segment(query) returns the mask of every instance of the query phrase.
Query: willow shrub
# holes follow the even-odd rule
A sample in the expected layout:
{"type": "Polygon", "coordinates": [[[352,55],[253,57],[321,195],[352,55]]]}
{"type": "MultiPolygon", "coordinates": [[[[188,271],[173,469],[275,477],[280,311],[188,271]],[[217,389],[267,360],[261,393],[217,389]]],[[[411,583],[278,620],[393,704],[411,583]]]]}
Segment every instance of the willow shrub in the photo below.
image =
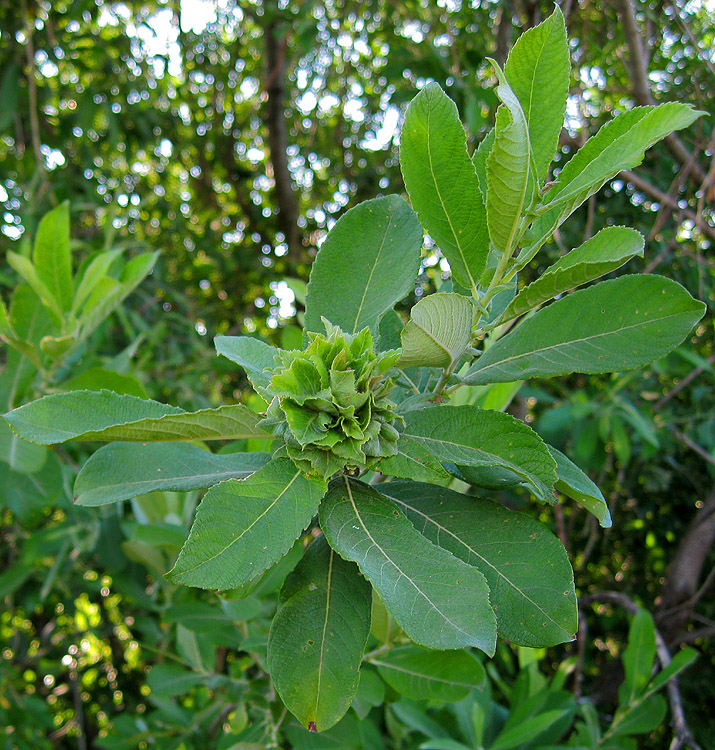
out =
{"type": "MultiPolygon", "coordinates": [[[[678,347],[704,313],[704,306],[673,280],[652,275],[624,275],[572,292],[643,254],[644,240],[634,229],[610,226],[562,257],[531,284],[519,289],[516,277],[570,214],[610,179],[641,162],[645,150],[671,132],[688,126],[701,114],[681,102],[636,108],[616,116],[580,149],[550,182],[547,177],[563,122],[569,83],[569,52],[563,17],[558,9],[545,22],[520,36],[503,71],[494,63],[499,101],[495,124],[471,158],[456,106],[436,83],[427,84],[409,105],[401,135],[401,166],[410,202],[395,194],[361,203],[343,215],[327,236],[313,265],[306,301],[304,350],[283,351],[250,337],[217,337],[216,351],[240,365],[268,407],[262,416],[239,404],[193,412],[113,391],[79,391],[46,396],[4,415],[18,437],[43,445],[73,440],[110,441],[87,461],[75,481],[76,503],[97,506],[151,491],[207,488],[187,540],[167,578],[177,583],[245,595],[309,528],[313,540],[284,585],[267,645],[267,664],[279,696],[305,727],[318,731],[331,727],[346,713],[356,691],[373,612],[383,607],[415,644],[428,649],[455,650],[475,647],[493,656],[499,634],[516,644],[540,648],[572,640],[578,625],[573,573],[561,542],[539,523],[488,498],[489,490],[520,486],[544,503],[555,503],[557,491],[586,507],[605,527],[611,520],[599,489],[572,461],[545,443],[529,426],[500,411],[450,403],[459,389],[572,373],[605,373],[639,368],[678,347]],[[392,307],[414,289],[426,230],[450,263],[450,284],[416,302],[406,322],[392,307]],[[195,442],[274,437],[269,453],[212,453],[195,442]],[[448,487],[455,477],[479,491],[468,496],[448,487]]],[[[464,685],[479,684],[484,671],[466,650],[436,659],[420,648],[386,652],[382,662],[426,679],[448,666],[464,685]]],[[[49,273],[43,295],[60,290],[49,273]]]]}

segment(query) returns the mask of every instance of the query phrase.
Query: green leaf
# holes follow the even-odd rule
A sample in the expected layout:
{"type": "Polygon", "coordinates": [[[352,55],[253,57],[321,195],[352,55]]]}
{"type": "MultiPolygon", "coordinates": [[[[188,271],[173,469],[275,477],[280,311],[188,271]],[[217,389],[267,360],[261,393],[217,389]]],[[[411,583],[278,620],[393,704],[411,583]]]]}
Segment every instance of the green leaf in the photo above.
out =
{"type": "Polygon", "coordinates": [[[344,476],[333,481],[320,507],[320,523],[329,543],[343,558],[355,561],[366,578],[373,584],[391,615],[415,642],[435,649],[453,649],[474,645],[493,656],[496,643],[496,621],[489,602],[489,591],[482,573],[434,545],[418,532],[395,504],[372,487],[344,476]]]}
{"type": "Polygon", "coordinates": [[[76,315],[82,307],[84,303],[94,291],[101,279],[105,277],[115,259],[121,255],[121,250],[114,250],[98,254],[87,266],[83,274],[74,296],[72,311],[76,315]]]}
{"type": "Polygon", "coordinates": [[[557,296],[604,275],[618,268],[635,256],[643,257],[644,237],[634,229],[614,226],[602,229],[593,237],[561,258],[534,282],[522,289],[506,308],[499,318],[501,324],[525,313],[557,296]]]}
{"type": "Polygon", "coordinates": [[[617,372],[639,368],[665,355],[682,342],[706,310],[704,304],[692,298],[685,288],[672,280],[652,275],[634,275],[603,282],[572,294],[539,311],[486,351],[469,371],[464,382],[473,385],[561,375],[573,372],[592,373],[617,372]]]}
{"type": "Polygon", "coordinates": [[[31,474],[35,473],[42,468],[47,458],[47,448],[24,440],[17,436],[5,422],[0,422],[0,460],[8,463],[11,469],[20,473],[31,474]]]}
{"type": "Polygon", "coordinates": [[[60,390],[65,392],[81,390],[97,391],[102,390],[109,390],[115,393],[135,396],[144,399],[148,398],[145,388],[137,378],[131,375],[124,375],[112,370],[99,367],[93,367],[61,383],[60,390]]]}
{"type": "Polygon", "coordinates": [[[187,443],[133,443],[117,442],[103,447],[93,454],[80,470],[74,485],[75,501],[78,505],[89,506],[102,505],[132,498],[155,490],[172,491],[184,491],[206,488],[229,479],[241,479],[253,473],[267,463],[269,456],[265,453],[241,453],[215,454],[187,443]]]}
{"type": "Polygon", "coordinates": [[[629,629],[628,644],[623,654],[622,658],[625,675],[625,679],[619,689],[619,703],[623,707],[631,703],[644,693],[651,677],[656,654],[656,637],[652,615],[646,609],[639,609],[633,618],[629,629]]]}
{"type": "Polygon", "coordinates": [[[26,439],[43,445],[75,440],[167,441],[174,440],[230,440],[254,437],[271,437],[256,426],[262,417],[240,404],[189,412],[157,401],[103,391],[79,391],[49,395],[18,408],[4,416],[18,435],[26,439]]]}
{"type": "Polygon", "coordinates": [[[517,725],[504,729],[489,747],[489,750],[514,750],[533,740],[557,721],[566,715],[569,711],[559,710],[550,710],[525,719],[517,725]]]}
{"type": "Polygon", "coordinates": [[[181,667],[171,664],[158,663],[153,665],[147,679],[147,683],[153,695],[158,695],[164,697],[172,697],[189,692],[194,687],[206,682],[206,674],[191,672],[181,667]]]}
{"type": "Polygon", "coordinates": [[[14,339],[18,336],[13,329],[7,309],[2,299],[0,297],[0,336],[3,340],[14,339]]]}
{"type": "Polygon", "coordinates": [[[306,301],[305,326],[307,331],[320,332],[324,330],[322,316],[346,332],[353,334],[368,326],[376,339],[379,320],[383,314],[412,290],[419,269],[423,232],[416,214],[401,197],[392,195],[363,202],[345,213],[329,232],[312,266],[306,301]]]}
{"type": "Polygon", "coordinates": [[[286,458],[275,458],[259,470],[244,480],[229,480],[211,488],[200,503],[189,537],[168,577],[176,583],[204,588],[231,589],[247,583],[280,559],[309,524],[326,490],[326,484],[321,479],[307,478],[286,458]]]}
{"type": "Polygon", "coordinates": [[[39,223],[34,243],[33,260],[37,275],[49,291],[62,312],[71,311],[74,294],[70,245],[70,223],[69,202],[65,201],[42,217],[39,223]]]}
{"type": "Polygon", "coordinates": [[[183,527],[167,523],[162,523],[157,525],[145,523],[135,525],[132,531],[131,539],[142,543],[160,547],[180,548],[186,540],[189,531],[183,527]]]}
{"type": "Polygon", "coordinates": [[[563,545],[548,529],[530,518],[489,500],[466,496],[443,487],[404,481],[395,481],[381,485],[381,491],[393,500],[405,513],[419,532],[466,563],[478,569],[486,578],[490,591],[490,600],[496,614],[499,633],[516,644],[538,648],[573,640],[578,624],[573,572],[563,545]]]}
{"type": "Polygon", "coordinates": [[[25,343],[22,354],[18,349],[7,350],[7,373],[10,377],[7,400],[3,403],[9,408],[21,402],[41,363],[36,347],[44,335],[53,328],[47,309],[41,303],[34,291],[26,284],[21,284],[15,289],[9,312],[10,323],[16,333],[25,343]]]}
{"type": "Polygon", "coordinates": [[[141,254],[131,259],[123,268],[118,281],[105,277],[99,279],[88,299],[81,314],[77,341],[82,342],[132,293],[153,269],[160,253],[156,252],[141,254]]]}
{"type": "Polygon", "coordinates": [[[381,460],[377,466],[380,472],[387,475],[408,478],[417,480],[437,482],[448,479],[449,475],[438,460],[418,441],[403,434],[399,438],[396,455],[381,460]]]}
{"type": "Polygon", "coordinates": [[[375,671],[369,668],[363,666],[360,672],[360,678],[357,691],[354,698],[351,706],[359,718],[365,720],[372,708],[383,705],[385,698],[385,684],[375,671]]]}
{"type": "Polygon", "coordinates": [[[668,666],[664,668],[652,679],[647,688],[645,695],[650,695],[663,687],[669,680],[688,667],[698,659],[699,654],[696,650],[689,648],[685,648],[675,654],[668,666]]]}
{"type": "Polygon", "coordinates": [[[11,594],[23,585],[28,578],[32,575],[33,571],[31,566],[20,563],[9,568],[0,574],[0,597],[4,600],[6,596],[11,594]]]}
{"type": "Polygon", "coordinates": [[[409,412],[405,416],[405,425],[402,434],[413,439],[439,460],[466,466],[507,469],[522,479],[539,499],[551,503],[555,502],[552,489],[556,479],[555,464],[545,444],[531,428],[510,415],[469,406],[437,406],[409,412]]]}
{"type": "Polygon", "coordinates": [[[452,368],[471,344],[471,332],[475,308],[469,299],[459,294],[449,293],[434,293],[420,300],[411,310],[410,318],[401,334],[402,354],[398,363],[398,367],[424,366],[452,368]]]}
{"type": "Polygon", "coordinates": [[[374,657],[370,662],[377,666],[379,673],[390,686],[403,696],[415,700],[434,700],[442,702],[457,702],[465,698],[471,690],[479,687],[485,682],[486,676],[483,666],[467,651],[431,651],[411,646],[405,646],[391,651],[384,655],[374,657]]]}
{"type": "Polygon", "coordinates": [[[562,453],[552,446],[548,446],[549,451],[556,462],[557,481],[555,486],[556,490],[574,500],[595,516],[603,528],[610,528],[612,524],[609,509],[599,488],[578,466],[562,453]]]}
{"type": "Polygon", "coordinates": [[[420,750],[471,750],[470,746],[469,746],[450,738],[435,738],[437,739],[432,739],[420,744],[420,750]]]}
{"type": "Polygon", "coordinates": [[[570,69],[569,50],[564,19],[558,4],[551,15],[542,23],[526,31],[520,36],[509,54],[504,71],[505,76],[521,105],[528,124],[530,144],[539,182],[543,183],[547,175],[548,168],[558,147],[559,134],[563,125],[569,87],[570,69]]]}
{"type": "Polygon", "coordinates": [[[422,224],[433,238],[449,262],[454,278],[465,287],[475,290],[486,263],[489,248],[485,208],[474,167],[469,157],[466,144],[466,135],[455,104],[436,83],[428,83],[408,106],[400,138],[400,163],[407,191],[422,224]]]}
{"type": "Polygon", "coordinates": [[[486,206],[489,234],[492,243],[500,255],[513,252],[518,235],[518,229],[528,192],[531,155],[527,122],[520,103],[497,64],[493,62],[499,82],[496,93],[503,104],[497,111],[494,142],[486,162],[487,195],[486,206]]]}
{"type": "Polygon", "coordinates": [[[664,698],[656,693],[623,714],[615,717],[612,726],[612,736],[618,737],[630,734],[644,734],[650,732],[660,726],[667,712],[667,704],[664,698]]]}
{"type": "Polygon", "coordinates": [[[489,154],[493,146],[496,134],[495,129],[491,128],[479,144],[472,157],[472,161],[478,178],[480,190],[484,199],[486,199],[487,189],[487,171],[486,162],[489,154]]]}
{"type": "Polygon", "coordinates": [[[27,523],[36,514],[41,518],[41,510],[58,505],[66,507],[63,482],[62,469],[59,461],[54,454],[50,453],[41,470],[33,474],[25,474],[10,470],[3,471],[0,505],[10,509],[22,523],[27,523]]]}
{"type": "Polygon", "coordinates": [[[687,127],[703,114],[688,105],[675,102],[670,102],[657,106],[638,107],[619,115],[600,129],[569,161],[558,174],[558,182],[546,195],[546,203],[543,214],[534,223],[527,236],[528,245],[519,254],[518,267],[523,268],[558,226],[581,204],[621,171],[631,169],[640,164],[647,149],[670,133],[687,127]]]}
{"type": "Polygon", "coordinates": [[[30,259],[9,250],[6,255],[8,264],[25,280],[42,302],[53,315],[53,320],[59,327],[63,320],[63,311],[50,289],[40,278],[35,267],[30,260],[30,259]]]}
{"type": "Polygon", "coordinates": [[[260,392],[268,387],[272,375],[265,370],[276,366],[275,358],[280,350],[263,342],[259,339],[245,336],[217,336],[214,341],[217,353],[240,365],[246,373],[252,385],[260,392]]]}
{"type": "Polygon", "coordinates": [[[277,691],[286,706],[306,728],[321,731],[328,729],[339,721],[348,709],[358,687],[359,671],[370,626],[371,589],[354,564],[341,559],[320,536],[310,545],[296,568],[287,579],[282,597],[283,603],[272,623],[268,643],[268,668],[277,691]]]}

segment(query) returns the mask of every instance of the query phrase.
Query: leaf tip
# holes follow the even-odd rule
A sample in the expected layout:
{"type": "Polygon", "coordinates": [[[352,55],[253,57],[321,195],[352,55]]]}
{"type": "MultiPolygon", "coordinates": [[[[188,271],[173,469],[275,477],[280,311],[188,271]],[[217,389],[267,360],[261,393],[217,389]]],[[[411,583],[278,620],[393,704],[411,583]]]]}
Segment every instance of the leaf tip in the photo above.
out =
{"type": "Polygon", "coordinates": [[[315,721],[309,721],[307,727],[308,731],[312,733],[318,733],[318,731],[317,726],[315,721]]]}

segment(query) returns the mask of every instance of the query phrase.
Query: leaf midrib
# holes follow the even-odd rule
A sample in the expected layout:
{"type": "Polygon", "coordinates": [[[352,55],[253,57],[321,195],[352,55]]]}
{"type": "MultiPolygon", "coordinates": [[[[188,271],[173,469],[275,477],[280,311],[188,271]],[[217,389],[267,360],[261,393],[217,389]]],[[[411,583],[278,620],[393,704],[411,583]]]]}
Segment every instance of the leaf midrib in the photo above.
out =
{"type": "MultiPolygon", "coordinates": [[[[246,435],[242,432],[232,433],[222,432],[211,425],[201,424],[201,418],[228,420],[242,426],[250,425],[250,422],[245,422],[239,417],[253,415],[253,412],[235,408],[240,404],[223,406],[211,409],[164,415],[160,417],[148,417],[137,420],[111,425],[100,430],[92,430],[81,433],[72,439],[77,440],[101,439],[100,435],[105,435],[113,430],[134,429],[145,429],[152,435],[174,435],[170,442],[191,441],[199,439],[211,440],[213,435],[218,439],[240,439],[246,435]],[[172,425],[177,428],[185,426],[197,428],[204,431],[199,438],[197,435],[179,435],[176,431],[171,429],[172,425]],[[166,430],[151,428],[156,427],[162,428],[167,423],[171,423],[166,430]],[[239,416],[234,416],[233,412],[239,412],[239,416]],[[191,420],[183,421],[188,416],[191,420]]],[[[140,442],[148,439],[143,437],[131,437],[121,436],[126,442],[140,442]]],[[[252,437],[260,437],[259,433],[252,433],[252,437]]],[[[266,433],[266,437],[271,437],[266,433]]]]}
{"type": "Polygon", "coordinates": [[[209,558],[190,568],[177,572],[177,576],[184,576],[211,562],[222,555],[247,534],[269,511],[273,509],[278,502],[290,488],[294,482],[300,475],[300,470],[298,470],[284,488],[270,504],[265,508],[263,512],[256,517],[253,522],[228,544],[222,549],[209,558]]]}
{"type": "Polygon", "coordinates": [[[545,611],[521,589],[507,577],[493,564],[481,555],[472,547],[450,530],[440,524],[431,517],[403,501],[390,496],[392,500],[406,508],[408,508],[432,524],[439,530],[454,538],[459,543],[481,560],[497,574],[501,578],[518,592],[550,621],[563,632],[570,636],[570,634],[545,611]]]}
{"type": "Polygon", "coordinates": [[[441,206],[450,228],[457,249],[464,265],[465,272],[469,279],[472,287],[476,289],[476,283],[473,277],[460,241],[459,236],[454,227],[449,213],[446,208],[434,170],[432,158],[432,151],[430,143],[431,126],[430,124],[432,107],[428,105],[427,112],[427,153],[430,173],[441,206]]]}
{"type": "Polygon", "coordinates": [[[401,576],[405,578],[434,610],[447,622],[451,625],[458,631],[468,637],[471,642],[475,639],[455,623],[448,617],[392,559],[376,541],[368,529],[355,504],[348,478],[344,477],[349,499],[351,506],[365,533],[373,544],[390,564],[394,566],[401,576]]]}
{"type": "MultiPolygon", "coordinates": [[[[607,331],[578,339],[574,339],[564,342],[539,349],[530,350],[526,352],[502,359],[496,362],[474,370],[473,374],[477,374],[486,372],[492,369],[523,358],[541,354],[556,349],[577,344],[637,328],[663,322],[669,319],[687,314],[692,311],[684,310],[679,312],[666,316],[645,321],[640,321],[634,324],[620,328],[607,331]]],[[[470,378],[468,374],[464,382],[468,383],[470,378]]]]}
{"type": "Polygon", "coordinates": [[[355,316],[355,320],[353,324],[352,333],[357,333],[358,324],[372,280],[375,270],[378,264],[386,242],[392,224],[393,210],[393,205],[389,206],[387,219],[381,243],[376,256],[363,291],[363,294],[355,316]]]}
{"type": "Polygon", "coordinates": [[[330,610],[331,588],[332,575],[334,555],[334,550],[330,547],[330,553],[327,577],[326,596],[325,614],[321,639],[321,643],[319,659],[315,706],[313,720],[317,722],[318,711],[321,694],[321,685],[323,673],[325,643],[330,610]]]}
{"type": "Polygon", "coordinates": [[[436,682],[450,686],[459,687],[463,687],[471,690],[475,686],[472,684],[458,682],[417,672],[401,667],[374,658],[370,659],[370,663],[377,666],[382,666],[405,674],[432,682],[436,682]]]}
{"type": "MultiPolygon", "coordinates": [[[[402,434],[415,439],[418,443],[427,442],[431,442],[468,450],[497,460],[495,464],[505,466],[513,470],[516,474],[532,484],[535,490],[538,485],[544,485],[544,481],[531,471],[520,466],[497,454],[491,453],[483,449],[447,440],[442,438],[438,438],[410,433],[405,431],[402,434]]],[[[541,488],[542,497],[547,497],[541,488]]]]}

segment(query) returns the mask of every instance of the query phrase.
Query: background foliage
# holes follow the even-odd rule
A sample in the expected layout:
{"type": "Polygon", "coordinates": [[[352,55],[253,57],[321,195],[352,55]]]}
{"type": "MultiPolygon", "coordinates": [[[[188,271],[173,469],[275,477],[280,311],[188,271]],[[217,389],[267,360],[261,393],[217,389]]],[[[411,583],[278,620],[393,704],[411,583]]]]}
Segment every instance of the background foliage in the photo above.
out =
{"type": "MultiPolygon", "coordinates": [[[[2,250],[28,254],[43,214],[69,199],[76,268],[100,250],[121,249],[126,259],[161,250],[151,278],[60,365],[26,373],[16,388],[17,354],[1,350],[0,399],[8,406],[76,385],[76,377],[97,378],[96,367],[119,374],[123,389],[194,409],[247,398],[240,371],[214,356],[209,344],[214,335],[259,332],[289,346],[300,336],[301,301],[315,247],[346,205],[402,189],[394,137],[405,103],[431,78],[456,100],[467,129],[481,138],[496,107],[486,56],[503,61],[512,38],[550,13],[550,4],[535,2],[240,2],[221,0],[0,2],[0,198],[3,208],[2,250]]],[[[412,747],[446,736],[476,698],[447,710],[437,696],[425,706],[405,700],[371,670],[341,731],[317,745],[279,709],[265,677],[265,641],[277,590],[301,550],[297,550],[245,600],[233,601],[173,585],[163,578],[189,529],[197,493],[157,493],[98,511],[71,504],[74,469],[86,456],[74,446],[0,463],[2,520],[0,719],[7,747],[234,747],[237,742],[311,747],[412,747]]],[[[565,505],[542,515],[564,541],[576,568],[583,615],[578,643],[533,654],[502,645],[488,674],[496,702],[514,707],[513,686],[561,674],[573,695],[590,695],[604,718],[614,711],[628,620],[615,591],[651,609],[671,651],[688,642],[701,652],[700,661],[680,681],[685,718],[702,747],[713,746],[706,707],[713,698],[712,546],[715,528],[712,320],[707,317],[686,345],[644,371],[616,376],[577,376],[523,386],[509,408],[591,473],[609,501],[614,525],[604,532],[584,511],[565,505]]],[[[562,4],[572,42],[572,82],[560,157],[564,159],[615,112],[653,101],[688,101],[712,114],[715,11],[706,3],[612,1],[562,4]]],[[[632,225],[649,237],[640,269],[673,277],[713,308],[713,263],[708,251],[715,235],[712,118],[701,118],[693,127],[650,152],[637,174],[623,174],[580,210],[549,249],[553,258],[610,224],[632,225]]],[[[444,280],[446,266],[428,248],[411,302],[444,280]]],[[[0,276],[6,303],[19,278],[3,259],[0,276]]],[[[666,747],[671,734],[666,721],[641,746],[666,747]]],[[[52,334],[49,321],[35,320],[31,336],[52,334]]],[[[23,304],[37,307],[28,288],[23,304]]],[[[512,508],[524,499],[504,495],[512,508]]]]}

